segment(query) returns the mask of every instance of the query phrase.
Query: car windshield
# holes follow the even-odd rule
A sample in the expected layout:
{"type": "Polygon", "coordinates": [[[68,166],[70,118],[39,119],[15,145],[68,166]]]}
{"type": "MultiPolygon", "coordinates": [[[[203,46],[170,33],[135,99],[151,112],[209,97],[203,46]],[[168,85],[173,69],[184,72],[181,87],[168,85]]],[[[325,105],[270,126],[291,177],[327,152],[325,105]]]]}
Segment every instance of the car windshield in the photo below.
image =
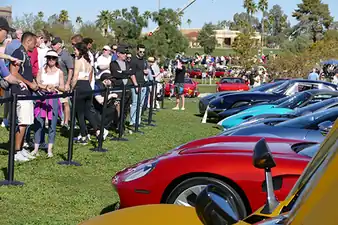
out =
{"type": "Polygon", "coordinates": [[[249,91],[256,92],[271,92],[278,87],[284,83],[284,81],[278,81],[280,82],[271,83],[262,85],[252,89],[249,91]]]}
{"type": "Polygon", "coordinates": [[[303,149],[304,150],[299,151],[298,154],[312,158],[318,151],[320,147],[320,144],[315,144],[311,146],[303,149]]]}
{"type": "Polygon", "coordinates": [[[310,94],[306,92],[302,92],[293,96],[282,103],[276,106],[276,107],[281,108],[288,108],[292,109],[297,107],[306,101],[311,97],[311,94],[310,94]]]}
{"type": "Polygon", "coordinates": [[[244,83],[242,79],[234,78],[225,78],[220,81],[221,84],[230,83],[244,83]]]}
{"type": "Polygon", "coordinates": [[[323,101],[312,104],[304,107],[295,109],[295,113],[301,115],[307,112],[314,112],[321,109],[325,108],[327,106],[332,107],[332,105],[335,106],[337,106],[332,104],[336,102],[337,102],[338,98],[331,98],[333,99],[328,99],[323,101]]]}
{"type": "Polygon", "coordinates": [[[294,84],[294,83],[289,80],[284,82],[283,83],[272,91],[272,93],[279,94],[283,94],[290,86],[294,84]]]}
{"type": "Polygon", "coordinates": [[[185,78],[184,83],[189,84],[193,84],[192,80],[190,79],[186,79],[185,78]]]}
{"type": "Polygon", "coordinates": [[[271,103],[271,104],[278,105],[288,100],[293,97],[295,96],[286,96],[288,97],[284,97],[280,99],[276,100],[272,102],[271,103]]]}

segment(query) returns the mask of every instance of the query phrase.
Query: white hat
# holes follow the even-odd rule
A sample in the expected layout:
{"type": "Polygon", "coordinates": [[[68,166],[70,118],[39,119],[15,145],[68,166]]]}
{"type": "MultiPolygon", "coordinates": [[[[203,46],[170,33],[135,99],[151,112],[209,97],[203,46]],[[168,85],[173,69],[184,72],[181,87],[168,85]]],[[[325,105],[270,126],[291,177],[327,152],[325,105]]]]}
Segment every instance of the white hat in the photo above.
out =
{"type": "Polygon", "coordinates": [[[106,44],[103,48],[103,49],[111,51],[110,50],[112,49],[107,45],[106,44]]]}
{"type": "Polygon", "coordinates": [[[59,57],[58,53],[57,52],[53,50],[49,50],[46,54],[45,58],[46,57],[59,57]]]}

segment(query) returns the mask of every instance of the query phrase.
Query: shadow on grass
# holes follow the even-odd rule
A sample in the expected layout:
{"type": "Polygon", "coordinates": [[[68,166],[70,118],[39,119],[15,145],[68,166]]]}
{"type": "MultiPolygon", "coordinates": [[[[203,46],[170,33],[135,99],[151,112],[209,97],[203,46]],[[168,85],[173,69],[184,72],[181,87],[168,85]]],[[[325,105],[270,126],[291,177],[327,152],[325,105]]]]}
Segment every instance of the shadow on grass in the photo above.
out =
{"type": "Polygon", "coordinates": [[[8,172],[7,167],[5,167],[0,170],[2,171],[4,176],[4,180],[7,180],[8,178],[8,172]]]}
{"type": "Polygon", "coordinates": [[[100,216],[101,215],[112,212],[118,210],[119,204],[119,202],[115,202],[114,204],[108,206],[101,210],[103,211],[100,212],[100,216]]]}
{"type": "Polygon", "coordinates": [[[62,160],[67,161],[68,160],[65,152],[64,154],[59,153],[57,154],[62,160]]]}

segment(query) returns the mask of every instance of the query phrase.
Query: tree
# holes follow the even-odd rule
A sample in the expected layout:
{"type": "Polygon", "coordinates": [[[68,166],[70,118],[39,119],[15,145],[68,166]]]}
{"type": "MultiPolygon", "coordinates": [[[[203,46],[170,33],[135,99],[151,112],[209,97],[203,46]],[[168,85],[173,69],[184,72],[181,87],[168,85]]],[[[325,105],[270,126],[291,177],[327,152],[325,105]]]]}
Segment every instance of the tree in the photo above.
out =
{"type": "Polygon", "coordinates": [[[42,11],[39,11],[38,14],[38,18],[41,20],[43,20],[44,14],[42,11]]]}
{"type": "Polygon", "coordinates": [[[66,10],[61,10],[60,14],[59,15],[58,20],[61,24],[65,25],[68,21],[69,23],[69,18],[68,11],[66,10]]]}
{"type": "Polygon", "coordinates": [[[254,34],[252,31],[247,31],[249,32],[239,33],[232,45],[233,50],[236,52],[239,57],[239,64],[245,68],[245,69],[249,69],[254,65],[256,56],[258,50],[256,42],[253,38],[254,34]]]}
{"type": "Polygon", "coordinates": [[[112,21],[112,13],[108,10],[102,10],[104,11],[100,11],[100,13],[97,17],[96,24],[102,31],[103,29],[104,36],[107,36],[110,25],[112,21]]]}
{"type": "Polygon", "coordinates": [[[172,9],[168,9],[162,8],[157,12],[153,12],[152,17],[153,22],[157,24],[160,27],[150,36],[144,36],[141,41],[146,45],[148,55],[155,56],[159,57],[163,59],[168,58],[174,58],[177,53],[185,52],[189,44],[188,41],[177,28],[180,23],[180,16],[177,12],[172,9]]]}
{"type": "Polygon", "coordinates": [[[210,23],[206,24],[205,24],[199,32],[198,35],[197,40],[199,43],[203,48],[205,53],[207,54],[211,54],[215,49],[217,44],[217,41],[215,35],[214,26],[210,23]]]}
{"type": "Polygon", "coordinates": [[[78,16],[77,18],[76,16],[76,23],[80,25],[83,23],[82,17],[78,16]]]}
{"type": "Polygon", "coordinates": [[[255,0],[244,0],[243,6],[247,13],[250,17],[249,18],[249,24],[252,25],[251,18],[251,16],[257,12],[257,7],[254,1],[255,0]]]}
{"type": "Polygon", "coordinates": [[[192,22],[190,18],[189,20],[188,18],[187,23],[190,29],[190,27],[192,22]]]}
{"type": "Polygon", "coordinates": [[[262,23],[261,30],[261,43],[263,49],[264,41],[264,26],[265,18],[264,18],[266,15],[266,11],[268,8],[268,0],[259,0],[258,7],[258,8],[262,13],[263,17],[262,15],[262,20],[261,25],[262,23]]]}
{"type": "Polygon", "coordinates": [[[329,11],[328,4],[324,4],[321,0],[304,0],[296,6],[299,7],[294,11],[292,16],[296,18],[301,25],[301,29],[303,26],[310,34],[313,42],[317,42],[324,33],[324,31],[328,29],[333,21],[333,17],[331,16],[329,11]]]}
{"type": "Polygon", "coordinates": [[[109,44],[107,38],[103,36],[101,31],[100,28],[97,27],[95,23],[86,23],[82,24],[79,30],[79,33],[84,37],[89,37],[93,39],[94,40],[94,44],[93,48],[96,49],[102,49],[103,46],[109,44]]]}
{"type": "Polygon", "coordinates": [[[249,14],[242,12],[244,13],[237,13],[233,16],[233,20],[234,21],[230,22],[230,30],[234,30],[244,32],[252,27],[254,30],[259,31],[261,26],[260,22],[259,21],[256,17],[250,16],[249,14]]]}
{"type": "Polygon", "coordinates": [[[280,5],[273,5],[273,6],[268,13],[269,29],[269,31],[270,35],[274,36],[278,36],[279,34],[283,32],[283,30],[289,27],[287,21],[287,15],[285,14],[284,13],[280,5]]]}

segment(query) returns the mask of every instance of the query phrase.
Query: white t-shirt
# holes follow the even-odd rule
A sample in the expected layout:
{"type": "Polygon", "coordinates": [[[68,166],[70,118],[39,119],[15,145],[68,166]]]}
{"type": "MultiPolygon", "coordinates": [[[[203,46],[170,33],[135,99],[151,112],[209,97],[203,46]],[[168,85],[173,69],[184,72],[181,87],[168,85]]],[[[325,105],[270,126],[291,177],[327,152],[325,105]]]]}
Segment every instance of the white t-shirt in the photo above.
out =
{"type": "Polygon", "coordinates": [[[46,46],[43,43],[41,46],[37,48],[38,52],[38,63],[39,69],[43,68],[46,64],[47,63],[46,58],[47,57],[45,57],[48,51],[51,50],[51,49],[46,46]]]}

